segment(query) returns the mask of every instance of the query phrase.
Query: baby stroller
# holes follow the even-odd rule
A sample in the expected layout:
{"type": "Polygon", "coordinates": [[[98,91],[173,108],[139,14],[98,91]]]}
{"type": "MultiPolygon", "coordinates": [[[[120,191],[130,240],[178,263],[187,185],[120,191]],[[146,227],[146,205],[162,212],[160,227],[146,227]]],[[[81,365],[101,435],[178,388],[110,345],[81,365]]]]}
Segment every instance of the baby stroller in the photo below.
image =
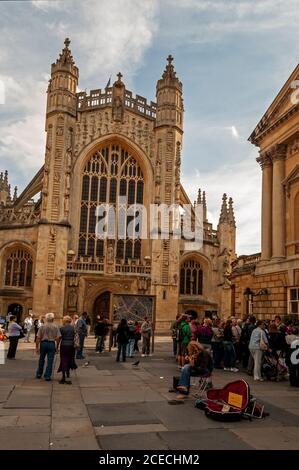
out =
{"type": "Polygon", "coordinates": [[[281,355],[274,352],[265,352],[263,358],[262,365],[262,369],[261,367],[263,377],[270,381],[278,381],[282,380],[287,377],[288,371],[287,367],[286,367],[284,359],[281,355]]]}

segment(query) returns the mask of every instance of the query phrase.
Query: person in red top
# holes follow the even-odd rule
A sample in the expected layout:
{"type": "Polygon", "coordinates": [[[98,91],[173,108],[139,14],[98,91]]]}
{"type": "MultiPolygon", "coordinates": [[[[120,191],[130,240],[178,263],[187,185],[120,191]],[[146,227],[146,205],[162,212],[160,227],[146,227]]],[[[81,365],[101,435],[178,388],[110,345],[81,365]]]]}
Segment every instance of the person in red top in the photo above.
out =
{"type": "Polygon", "coordinates": [[[140,341],[141,337],[141,325],[137,322],[139,321],[135,321],[135,338],[134,351],[139,352],[139,348],[138,343],[140,341]]]}

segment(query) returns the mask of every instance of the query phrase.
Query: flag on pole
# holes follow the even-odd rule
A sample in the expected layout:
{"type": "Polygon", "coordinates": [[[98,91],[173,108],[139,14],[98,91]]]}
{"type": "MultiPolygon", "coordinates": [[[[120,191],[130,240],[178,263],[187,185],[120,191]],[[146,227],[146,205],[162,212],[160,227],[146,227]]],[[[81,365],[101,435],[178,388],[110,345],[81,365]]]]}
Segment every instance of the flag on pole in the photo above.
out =
{"type": "Polygon", "coordinates": [[[110,87],[111,81],[111,75],[110,77],[105,88],[106,89],[110,87]]]}

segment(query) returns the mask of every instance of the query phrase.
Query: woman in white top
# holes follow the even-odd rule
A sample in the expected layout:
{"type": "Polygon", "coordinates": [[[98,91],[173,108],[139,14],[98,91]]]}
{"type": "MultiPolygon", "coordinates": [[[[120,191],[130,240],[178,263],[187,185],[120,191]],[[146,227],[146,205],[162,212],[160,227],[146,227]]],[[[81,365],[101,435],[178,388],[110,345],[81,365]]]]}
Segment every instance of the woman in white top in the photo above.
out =
{"type": "Polygon", "coordinates": [[[16,316],[12,316],[11,315],[10,320],[8,327],[9,345],[9,347],[7,355],[7,359],[15,359],[16,352],[20,335],[21,330],[22,330],[21,326],[16,323],[16,316]]]}

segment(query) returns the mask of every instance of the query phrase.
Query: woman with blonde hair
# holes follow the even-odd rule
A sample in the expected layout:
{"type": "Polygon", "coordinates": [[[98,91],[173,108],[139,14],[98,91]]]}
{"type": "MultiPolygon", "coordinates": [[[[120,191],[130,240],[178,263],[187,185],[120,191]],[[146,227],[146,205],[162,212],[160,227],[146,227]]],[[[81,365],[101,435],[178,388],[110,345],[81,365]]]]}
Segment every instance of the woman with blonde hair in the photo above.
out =
{"type": "Polygon", "coordinates": [[[62,372],[62,379],[58,382],[61,384],[68,383],[66,384],[71,384],[70,377],[70,370],[73,370],[77,368],[75,361],[75,349],[74,345],[75,331],[74,325],[72,325],[72,318],[68,315],[63,317],[63,325],[60,329],[61,336],[60,349],[60,364],[57,372],[62,372]]]}
{"type": "MultiPolygon", "coordinates": [[[[185,359],[187,363],[186,363],[182,369],[180,379],[177,388],[177,390],[185,395],[188,395],[190,386],[190,382],[191,376],[198,376],[202,378],[207,378],[211,377],[212,372],[213,368],[213,364],[211,356],[208,350],[204,348],[204,346],[199,343],[195,341],[191,341],[187,347],[188,355],[185,359]]],[[[212,386],[212,383],[209,384],[212,386]]]]}

